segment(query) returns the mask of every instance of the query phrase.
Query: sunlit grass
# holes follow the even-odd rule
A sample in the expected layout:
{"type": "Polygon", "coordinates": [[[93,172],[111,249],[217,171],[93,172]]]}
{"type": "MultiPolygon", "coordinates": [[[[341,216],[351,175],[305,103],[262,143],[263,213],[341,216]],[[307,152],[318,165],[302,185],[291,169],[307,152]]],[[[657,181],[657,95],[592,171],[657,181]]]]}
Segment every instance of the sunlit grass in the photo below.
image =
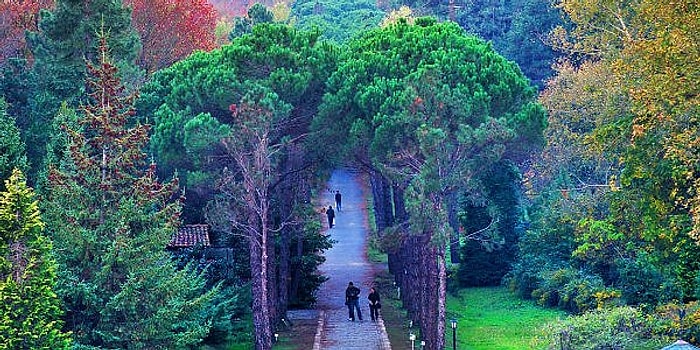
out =
{"type": "Polygon", "coordinates": [[[464,350],[512,350],[534,349],[533,341],[541,328],[545,324],[568,316],[564,312],[540,307],[529,301],[523,300],[511,294],[506,288],[499,287],[491,288],[470,288],[461,290],[457,297],[448,294],[447,307],[448,315],[446,341],[447,349],[452,349],[452,330],[450,326],[450,319],[454,317],[457,321],[457,349],[464,350]]]}

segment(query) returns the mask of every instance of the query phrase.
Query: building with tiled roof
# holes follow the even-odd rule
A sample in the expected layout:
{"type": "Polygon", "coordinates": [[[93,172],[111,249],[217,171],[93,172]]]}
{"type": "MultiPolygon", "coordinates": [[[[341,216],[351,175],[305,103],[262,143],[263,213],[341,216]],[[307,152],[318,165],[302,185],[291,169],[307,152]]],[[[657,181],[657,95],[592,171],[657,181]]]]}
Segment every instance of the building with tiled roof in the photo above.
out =
{"type": "Polygon", "coordinates": [[[195,224],[193,225],[184,225],[179,228],[177,233],[172,237],[171,241],[168,245],[168,248],[185,248],[197,246],[207,247],[211,246],[209,235],[209,226],[205,224],[195,224]]]}

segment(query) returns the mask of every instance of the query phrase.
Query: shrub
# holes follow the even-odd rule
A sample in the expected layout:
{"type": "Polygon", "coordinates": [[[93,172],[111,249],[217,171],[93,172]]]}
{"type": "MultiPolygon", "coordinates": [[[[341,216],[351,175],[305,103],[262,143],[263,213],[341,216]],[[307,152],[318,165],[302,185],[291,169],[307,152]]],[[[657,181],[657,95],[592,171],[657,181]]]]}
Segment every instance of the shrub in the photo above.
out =
{"type": "Polygon", "coordinates": [[[634,305],[646,304],[653,305],[657,305],[675,299],[679,298],[680,287],[675,284],[673,278],[666,275],[659,268],[648,254],[644,253],[640,253],[635,259],[627,263],[622,263],[618,262],[619,268],[619,284],[621,287],[622,296],[625,300],[627,304],[634,305]]]}
{"type": "Polygon", "coordinates": [[[681,304],[671,303],[657,307],[655,315],[658,326],[658,332],[675,339],[682,339],[696,344],[700,339],[700,304],[696,301],[685,304],[681,304]]]}
{"type": "Polygon", "coordinates": [[[659,349],[672,338],[656,335],[654,320],[635,308],[626,306],[624,307],[616,307],[592,311],[548,325],[542,330],[543,334],[537,339],[538,348],[569,350],[601,350],[605,349],[614,350],[630,349],[643,350],[659,349]]]}
{"type": "Polygon", "coordinates": [[[583,312],[601,308],[607,305],[617,304],[620,296],[620,292],[605,286],[602,279],[598,276],[592,275],[580,270],[568,268],[563,268],[553,271],[544,271],[539,276],[541,281],[538,286],[532,293],[532,297],[536,299],[538,303],[544,306],[555,306],[571,312],[583,312]]]}

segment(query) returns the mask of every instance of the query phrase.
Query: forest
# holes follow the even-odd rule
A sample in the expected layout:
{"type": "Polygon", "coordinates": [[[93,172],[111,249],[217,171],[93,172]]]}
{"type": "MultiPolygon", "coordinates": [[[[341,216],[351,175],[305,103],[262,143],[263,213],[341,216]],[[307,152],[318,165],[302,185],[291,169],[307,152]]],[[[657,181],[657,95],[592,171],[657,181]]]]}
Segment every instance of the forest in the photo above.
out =
{"type": "Polygon", "coordinates": [[[428,350],[446,348],[446,296],[474,286],[505,286],[515,296],[567,312],[567,319],[546,326],[543,349],[657,349],[679,338],[700,345],[700,5],[697,1],[605,0],[268,0],[255,3],[244,0],[3,0],[0,11],[0,349],[189,349],[247,343],[257,350],[272,349],[275,334],[288,310],[314,307],[318,288],[327,278],[317,270],[334,241],[322,233],[313,200],[333,169],[347,165],[364,173],[371,190],[373,234],[387,260],[407,315],[419,328],[428,350]],[[205,227],[208,241],[182,245],[176,238],[205,227]]]}

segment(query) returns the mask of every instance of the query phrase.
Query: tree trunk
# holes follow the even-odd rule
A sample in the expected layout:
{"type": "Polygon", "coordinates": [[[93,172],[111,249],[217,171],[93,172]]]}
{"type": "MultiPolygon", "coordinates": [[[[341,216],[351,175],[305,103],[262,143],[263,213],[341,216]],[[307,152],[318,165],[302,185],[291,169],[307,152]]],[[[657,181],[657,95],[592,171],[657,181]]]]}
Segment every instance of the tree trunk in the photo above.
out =
{"type": "Polygon", "coordinates": [[[279,311],[279,317],[285,317],[289,306],[289,295],[291,275],[290,263],[291,259],[291,241],[292,229],[288,227],[281,229],[280,238],[278,260],[278,289],[279,311]]]}
{"type": "Polygon", "coordinates": [[[265,250],[268,254],[266,259],[267,263],[262,266],[267,266],[267,289],[268,313],[270,328],[270,335],[276,331],[277,322],[281,317],[279,313],[281,308],[278,291],[278,265],[277,265],[275,241],[274,237],[270,237],[270,233],[268,230],[267,239],[267,249],[265,250]]]}
{"type": "MultiPolygon", "coordinates": [[[[408,214],[405,207],[404,189],[398,185],[393,185],[392,195],[395,219],[395,223],[400,225],[408,221],[408,214]]],[[[388,256],[388,268],[390,273],[393,274],[395,283],[401,286],[401,275],[402,269],[400,259],[400,253],[391,251],[387,252],[388,256]]]]}
{"type": "Polygon", "coordinates": [[[370,181],[372,189],[374,203],[375,221],[377,232],[381,233],[386,228],[393,226],[394,222],[391,193],[391,188],[386,178],[376,171],[370,171],[370,181]]]}
{"type": "Polygon", "coordinates": [[[405,189],[398,185],[393,185],[393,200],[395,216],[395,221],[398,225],[408,221],[409,215],[406,209],[405,204],[405,200],[404,195],[405,189]]]}
{"type": "Polygon", "coordinates": [[[400,251],[400,275],[398,284],[401,288],[401,297],[404,308],[408,311],[410,319],[415,321],[419,321],[420,293],[424,288],[421,278],[422,268],[419,260],[421,243],[420,236],[416,235],[409,235],[404,242],[400,251]]]}
{"type": "Polygon", "coordinates": [[[461,262],[460,249],[459,223],[457,214],[459,206],[458,200],[458,196],[456,192],[448,195],[447,206],[447,211],[448,221],[449,225],[452,229],[449,240],[450,248],[450,260],[452,264],[457,264],[461,262]]]}
{"type": "Polygon", "coordinates": [[[250,242],[250,260],[252,280],[251,288],[252,290],[252,309],[255,343],[255,350],[267,350],[271,349],[271,335],[268,310],[267,273],[266,263],[267,263],[266,241],[258,240],[258,237],[251,237],[250,242]]]}
{"type": "Polygon", "coordinates": [[[438,289],[437,312],[436,328],[437,342],[435,349],[444,349],[446,344],[445,337],[444,338],[446,327],[446,293],[447,279],[445,255],[445,250],[442,245],[437,248],[437,273],[438,289]]]}
{"type": "Polygon", "coordinates": [[[422,273],[421,278],[422,291],[421,298],[421,318],[420,318],[422,334],[428,349],[439,349],[437,346],[438,342],[437,339],[442,336],[436,333],[437,305],[437,270],[435,254],[436,250],[433,242],[431,242],[432,232],[427,232],[422,234],[421,238],[420,260],[422,273]]]}

